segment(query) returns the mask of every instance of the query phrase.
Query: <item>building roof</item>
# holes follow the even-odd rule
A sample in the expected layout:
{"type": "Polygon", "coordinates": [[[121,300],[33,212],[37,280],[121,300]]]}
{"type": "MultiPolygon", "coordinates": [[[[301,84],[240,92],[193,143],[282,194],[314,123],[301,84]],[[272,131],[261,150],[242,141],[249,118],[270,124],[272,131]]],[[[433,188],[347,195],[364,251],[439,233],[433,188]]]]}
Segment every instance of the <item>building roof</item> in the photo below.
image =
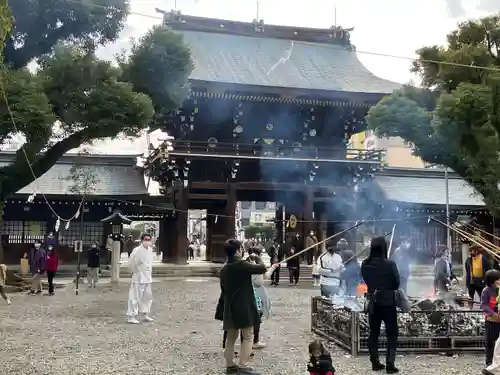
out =
{"type": "Polygon", "coordinates": [[[176,13],[165,13],[165,24],[182,33],[191,50],[194,68],[190,78],[196,81],[295,89],[353,93],[386,94],[398,89],[401,85],[375,76],[359,61],[355,52],[348,41],[349,30],[337,28],[347,35],[347,39],[334,38],[335,29],[318,29],[278,26],[239,22],[180,15],[176,13]]]}
{"type": "MultiPolygon", "coordinates": [[[[74,167],[81,168],[82,174],[90,174],[96,185],[92,192],[92,196],[133,196],[148,195],[148,191],[145,185],[143,173],[141,169],[136,167],[136,161],[137,155],[88,155],[82,156],[78,155],[66,154],[48,171],[31,184],[21,189],[17,194],[30,195],[34,193],[42,193],[46,195],[78,195],[82,194],[75,190],[76,183],[72,176],[71,169],[74,167]]],[[[8,164],[13,157],[13,152],[0,152],[0,167],[8,164]]]]}
{"type": "MultiPolygon", "coordinates": [[[[446,182],[443,171],[428,169],[412,169],[390,168],[376,175],[375,179],[377,183],[381,188],[386,198],[393,201],[422,205],[445,205],[446,201],[446,182]]],[[[448,172],[449,205],[454,206],[471,206],[484,207],[485,205],[482,199],[469,184],[454,173],[448,172]]]]}

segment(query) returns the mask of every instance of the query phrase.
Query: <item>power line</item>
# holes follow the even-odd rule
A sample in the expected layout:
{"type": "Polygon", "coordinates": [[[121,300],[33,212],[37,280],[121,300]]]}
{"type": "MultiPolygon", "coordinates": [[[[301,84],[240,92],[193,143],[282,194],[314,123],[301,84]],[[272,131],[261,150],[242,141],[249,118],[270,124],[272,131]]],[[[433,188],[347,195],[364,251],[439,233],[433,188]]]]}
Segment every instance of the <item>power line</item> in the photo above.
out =
{"type": "MultiPolygon", "coordinates": [[[[341,52],[381,57],[410,61],[419,61],[425,63],[444,65],[482,70],[494,72],[500,72],[500,68],[487,66],[466,64],[454,62],[423,59],[412,57],[376,52],[371,51],[357,50],[351,51],[344,48],[326,44],[327,43],[320,43],[301,41],[293,41],[295,43],[320,47],[327,48],[341,52]]],[[[130,10],[129,15],[134,15],[148,18],[163,21],[163,17],[155,16],[148,14],[131,11],[130,10]]],[[[109,9],[109,7],[96,4],[85,4],[89,6],[102,9],[109,9]]],[[[78,0],[65,0],[71,3],[80,4],[83,3],[78,0]]],[[[209,31],[220,31],[220,28],[214,28],[205,28],[209,31]]],[[[244,36],[251,36],[249,33],[244,36]]]]}

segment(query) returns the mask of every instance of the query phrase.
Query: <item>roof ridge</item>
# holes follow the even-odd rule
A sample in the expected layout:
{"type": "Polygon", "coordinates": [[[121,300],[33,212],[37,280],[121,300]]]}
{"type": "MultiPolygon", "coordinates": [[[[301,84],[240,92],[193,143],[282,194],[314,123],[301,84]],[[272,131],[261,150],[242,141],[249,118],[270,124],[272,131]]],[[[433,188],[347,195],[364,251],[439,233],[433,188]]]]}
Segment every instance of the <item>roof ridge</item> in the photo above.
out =
{"type": "MultiPolygon", "coordinates": [[[[95,154],[69,154],[67,153],[60,158],[55,164],[74,164],[78,162],[82,164],[99,165],[108,165],[108,164],[124,166],[135,166],[135,164],[131,161],[143,154],[95,154]]],[[[8,162],[12,161],[16,152],[14,151],[0,151],[0,162],[8,162]]]]}
{"type": "Polygon", "coordinates": [[[184,15],[179,11],[164,11],[157,8],[157,12],[163,14],[163,23],[175,30],[185,30],[210,32],[243,36],[252,36],[264,38],[273,38],[307,42],[341,45],[349,49],[353,48],[350,42],[350,33],[355,28],[344,28],[340,26],[334,25],[329,28],[317,28],[298,26],[272,25],[265,25],[263,20],[257,20],[255,19],[251,22],[235,21],[233,20],[184,15]]]}

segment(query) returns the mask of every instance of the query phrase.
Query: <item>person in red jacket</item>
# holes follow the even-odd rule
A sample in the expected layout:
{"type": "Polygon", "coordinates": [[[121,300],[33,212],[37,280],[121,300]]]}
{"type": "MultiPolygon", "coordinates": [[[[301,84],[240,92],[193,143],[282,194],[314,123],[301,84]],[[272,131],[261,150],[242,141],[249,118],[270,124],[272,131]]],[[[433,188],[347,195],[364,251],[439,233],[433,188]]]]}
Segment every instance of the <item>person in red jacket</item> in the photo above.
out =
{"type": "Polygon", "coordinates": [[[52,296],[55,294],[54,291],[54,278],[58,269],[58,265],[59,261],[58,256],[53,246],[49,244],[48,249],[48,251],[46,259],[46,268],[48,280],[49,290],[49,295],[52,296]]]}

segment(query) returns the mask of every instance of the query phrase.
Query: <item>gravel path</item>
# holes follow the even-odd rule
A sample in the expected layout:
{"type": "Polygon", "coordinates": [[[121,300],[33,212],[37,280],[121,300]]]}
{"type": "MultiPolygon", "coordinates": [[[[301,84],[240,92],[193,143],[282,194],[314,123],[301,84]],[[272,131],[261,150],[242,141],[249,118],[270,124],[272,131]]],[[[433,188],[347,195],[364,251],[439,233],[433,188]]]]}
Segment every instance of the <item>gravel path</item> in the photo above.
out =
{"type": "MultiPolygon", "coordinates": [[[[88,291],[84,288],[79,296],[75,296],[71,285],[54,297],[17,295],[12,296],[13,304],[8,306],[0,301],[0,331],[2,375],[86,375],[139,374],[207,375],[224,373],[221,346],[221,325],[213,319],[219,288],[217,280],[192,279],[188,281],[168,280],[153,283],[155,324],[128,325],[124,317],[128,287],[124,282],[113,289],[108,285],[101,285],[96,289],[88,291]]],[[[309,300],[314,291],[301,289],[280,288],[270,290],[275,316],[263,324],[263,337],[269,347],[255,355],[253,362],[263,375],[304,375],[307,361],[307,345],[311,338],[309,330],[309,300]]],[[[469,355],[455,358],[435,356],[398,356],[398,362],[403,374],[421,375],[436,374],[480,374],[483,358],[469,355]]],[[[343,350],[331,348],[338,375],[355,375],[368,371],[367,357],[350,358],[343,350]]]]}

